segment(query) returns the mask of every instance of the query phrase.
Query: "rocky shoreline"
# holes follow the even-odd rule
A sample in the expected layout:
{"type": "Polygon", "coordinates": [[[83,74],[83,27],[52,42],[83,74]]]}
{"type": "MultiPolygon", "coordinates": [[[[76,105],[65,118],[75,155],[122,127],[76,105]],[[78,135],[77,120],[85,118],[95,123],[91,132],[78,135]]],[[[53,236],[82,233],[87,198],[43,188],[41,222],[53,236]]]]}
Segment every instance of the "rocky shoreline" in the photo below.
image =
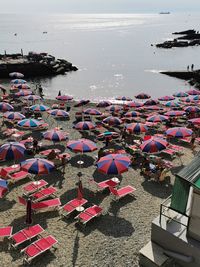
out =
{"type": "Polygon", "coordinates": [[[169,41],[164,41],[166,42],[156,44],[156,47],[159,48],[169,49],[175,47],[184,47],[195,46],[200,45],[200,36],[199,31],[192,29],[193,30],[189,30],[178,32],[171,33],[174,35],[180,35],[180,36],[174,39],[169,41]]]}
{"type": "Polygon", "coordinates": [[[18,72],[22,73],[26,76],[25,77],[48,76],[56,75],[61,74],[65,74],[66,72],[79,70],[78,69],[77,67],[72,65],[72,63],[64,59],[57,59],[53,56],[46,53],[39,53],[29,52],[28,55],[18,54],[9,54],[0,55],[0,78],[7,78],[9,77],[9,73],[14,72],[18,72]]]}

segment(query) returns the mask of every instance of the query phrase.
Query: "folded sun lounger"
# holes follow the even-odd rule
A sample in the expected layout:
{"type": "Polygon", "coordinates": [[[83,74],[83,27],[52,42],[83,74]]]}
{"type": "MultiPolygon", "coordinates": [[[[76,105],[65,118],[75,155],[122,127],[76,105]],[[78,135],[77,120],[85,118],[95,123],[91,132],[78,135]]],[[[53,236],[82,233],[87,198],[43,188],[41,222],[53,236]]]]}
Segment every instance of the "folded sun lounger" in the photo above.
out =
{"type": "MultiPolygon", "coordinates": [[[[56,210],[61,204],[60,199],[58,198],[54,198],[56,199],[45,200],[40,202],[34,203],[32,203],[32,210],[35,212],[43,212],[47,211],[56,210]]],[[[21,197],[18,197],[19,201],[19,203],[25,206],[26,206],[27,203],[25,199],[21,197]]]]}
{"type": "Polygon", "coordinates": [[[61,215],[66,216],[68,216],[77,209],[77,208],[82,206],[88,202],[87,200],[83,198],[80,200],[76,198],[77,199],[74,199],[70,201],[60,208],[61,211],[62,209],[62,211],[61,215]]]}
{"type": "Polygon", "coordinates": [[[46,181],[42,179],[42,180],[37,181],[33,181],[33,182],[27,184],[23,187],[24,195],[27,195],[32,194],[37,191],[43,188],[49,184],[46,181]]]}
{"type": "Polygon", "coordinates": [[[117,198],[115,199],[119,199],[127,195],[134,195],[134,193],[136,189],[133,187],[129,185],[127,186],[126,186],[122,188],[118,189],[118,190],[112,187],[109,187],[109,189],[111,193],[112,194],[117,198]]]}
{"type": "Polygon", "coordinates": [[[77,216],[74,218],[77,219],[83,224],[86,224],[88,222],[92,219],[101,215],[103,210],[102,208],[96,205],[92,205],[94,206],[88,208],[82,212],[77,216]]]}
{"type": "Polygon", "coordinates": [[[30,263],[33,259],[41,254],[46,251],[52,248],[58,241],[51,235],[48,235],[50,236],[40,238],[40,239],[34,242],[30,245],[24,249],[20,251],[25,254],[24,262],[30,263]]]}
{"type": "Polygon", "coordinates": [[[30,196],[32,197],[34,202],[36,202],[37,200],[37,202],[45,199],[52,196],[55,196],[55,194],[57,191],[58,190],[54,187],[51,186],[47,188],[44,188],[41,190],[37,192],[36,192],[30,196]]]}
{"type": "Polygon", "coordinates": [[[0,230],[0,241],[3,241],[5,237],[10,237],[12,234],[13,227],[12,226],[9,226],[5,227],[1,227],[0,230]]]}
{"type": "Polygon", "coordinates": [[[110,187],[114,187],[118,185],[119,183],[120,182],[116,182],[111,179],[109,179],[102,182],[98,183],[95,182],[95,183],[97,186],[99,190],[103,190],[110,187]]]}
{"type": "Polygon", "coordinates": [[[27,227],[12,235],[10,238],[11,239],[13,244],[11,245],[14,247],[16,247],[26,241],[30,240],[35,237],[41,234],[45,230],[38,224],[36,225],[27,227]]]}

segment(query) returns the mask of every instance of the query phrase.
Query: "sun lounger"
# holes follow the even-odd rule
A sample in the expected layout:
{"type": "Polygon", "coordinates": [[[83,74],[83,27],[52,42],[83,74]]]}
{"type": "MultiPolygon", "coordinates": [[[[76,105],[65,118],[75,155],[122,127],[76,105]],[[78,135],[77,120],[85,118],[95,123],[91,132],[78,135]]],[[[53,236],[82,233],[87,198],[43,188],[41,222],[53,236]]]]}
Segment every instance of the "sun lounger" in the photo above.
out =
{"type": "Polygon", "coordinates": [[[20,170],[20,164],[16,164],[6,167],[2,168],[9,174],[16,172],[20,170]]]}
{"type": "Polygon", "coordinates": [[[12,234],[13,227],[12,226],[9,226],[5,227],[1,227],[0,230],[0,241],[3,241],[5,239],[3,238],[10,237],[12,234]]]}
{"type": "MultiPolygon", "coordinates": [[[[35,212],[39,212],[52,211],[58,209],[58,208],[61,204],[60,199],[58,198],[54,198],[56,199],[45,200],[40,202],[34,203],[32,203],[32,210],[35,212]]],[[[19,201],[19,203],[25,206],[26,206],[26,202],[27,203],[25,199],[21,197],[18,197],[19,201]]]]}
{"type": "Polygon", "coordinates": [[[27,247],[20,251],[25,254],[25,258],[24,261],[28,263],[30,263],[33,259],[41,254],[46,251],[52,248],[58,242],[52,235],[48,235],[50,236],[39,238],[41,239],[37,240],[27,247]]]}
{"type": "Polygon", "coordinates": [[[120,183],[112,180],[113,179],[108,179],[108,180],[98,183],[95,182],[95,183],[99,190],[103,190],[110,187],[114,187],[118,185],[120,183]]]}
{"type": "Polygon", "coordinates": [[[8,175],[9,173],[3,168],[1,168],[0,171],[0,176],[1,178],[6,180],[7,178],[8,180],[8,175]]]}
{"type": "Polygon", "coordinates": [[[113,195],[117,198],[115,199],[119,199],[127,195],[134,195],[134,193],[136,189],[133,187],[129,185],[122,188],[118,189],[112,188],[114,187],[109,187],[109,189],[112,195],[113,195]]]}
{"type": "Polygon", "coordinates": [[[66,217],[70,215],[73,212],[79,207],[81,207],[88,202],[87,200],[83,198],[80,200],[76,198],[77,199],[74,199],[70,201],[60,208],[61,211],[62,209],[62,211],[61,215],[63,216],[67,216],[66,217]]]}
{"type": "Polygon", "coordinates": [[[49,197],[55,196],[55,194],[57,191],[57,189],[51,186],[50,187],[41,189],[40,191],[36,192],[30,196],[32,197],[34,202],[37,202],[48,198],[49,197]]]}
{"type": "MultiPolygon", "coordinates": [[[[44,150],[39,153],[40,155],[44,156],[48,156],[51,152],[53,149],[47,149],[49,150],[44,150]]],[[[62,152],[58,149],[54,149],[55,153],[59,153],[62,152]]]]}
{"type": "Polygon", "coordinates": [[[92,219],[101,215],[103,210],[102,208],[96,205],[92,205],[94,206],[88,208],[82,212],[77,216],[74,218],[76,219],[83,224],[86,224],[87,223],[92,219]]]}
{"type": "Polygon", "coordinates": [[[167,155],[168,156],[172,157],[170,158],[175,158],[177,153],[178,152],[172,149],[168,148],[163,150],[162,149],[162,153],[167,155]]]}
{"type": "Polygon", "coordinates": [[[38,181],[34,181],[25,185],[23,188],[24,194],[25,195],[33,194],[35,192],[43,188],[49,184],[44,180],[40,180],[38,181]]]}
{"type": "Polygon", "coordinates": [[[184,138],[180,138],[179,140],[185,144],[190,144],[191,142],[191,137],[186,137],[184,138]]]}
{"type": "Polygon", "coordinates": [[[45,230],[38,224],[36,225],[27,227],[12,235],[10,238],[12,241],[12,245],[14,248],[23,243],[26,241],[30,240],[35,237],[41,234],[45,230]]]}
{"type": "Polygon", "coordinates": [[[15,183],[16,182],[22,180],[26,178],[31,178],[31,174],[25,171],[20,171],[13,174],[9,174],[8,176],[10,180],[11,178],[11,181],[15,183]]]}
{"type": "Polygon", "coordinates": [[[0,186],[0,198],[3,198],[6,194],[8,191],[8,189],[0,186]]]}

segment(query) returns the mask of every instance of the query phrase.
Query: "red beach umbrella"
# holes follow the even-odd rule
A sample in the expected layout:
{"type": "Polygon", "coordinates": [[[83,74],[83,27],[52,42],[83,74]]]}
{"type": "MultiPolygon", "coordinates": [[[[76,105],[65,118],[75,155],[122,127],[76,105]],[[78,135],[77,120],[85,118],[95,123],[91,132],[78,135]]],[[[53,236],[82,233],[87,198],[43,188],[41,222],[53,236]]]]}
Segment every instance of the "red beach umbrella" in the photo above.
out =
{"type": "Polygon", "coordinates": [[[55,110],[48,110],[47,112],[51,115],[57,117],[62,117],[60,118],[64,117],[62,118],[67,117],[65,118],[69,117],[69,113],[63,110],[57,109],[53,109],[55,110]]]}
{"type": "Polygon", "coordinates": [[[128,101],[132,101],[132,98],[124,96],[119,96],[115,98],[117,99],[115,100],[128,101]]]}
{"type": "Polygon", "coordinates": [[[14,110],[13,106],[5,102],[0,102],[0,112],[13,111],[14,110]]]}
{"type": "Polygon", "coordinates": [[[65,141],[67,138],[66,134],[64,132],[57,130],[50,130],[44,133],[43,134],[43,138],[47,140],[49,140],[55,142],[65,141]]]}
{"type": "Polygon", "coordinates": [[[148,140],[143,142],[140,146],[140,147],[142,151],[142,152],[151,153],[157,153],[165,149],[166,149],[166,148],[168,144],[164,139],[158,138],[152,138],[148,140]]]}
{"type": "Polygon", "coordinates": [[[188,106],[184,108],[185,111],[189,113],[191,113],[200,112],[200,108],[196,106],[188,106]]]}
{"type": "Polygon", "coordinates": [[[60,95],[62,96],[57,96],[56,99],[58,100],[65,101],[69,101],[73,100],[73,97],[69,95],[60,95]]]}
{"type": "Polygon", "coordinates": [[[79,139],[77,140],[72,140],[67,143],[67,148],[68,148],[73,151],[76,152],[82,152],[80,153],[87,152],[91,152],[97,149],[97,148],[96,144],[88,139],[79,139]]]}
{"type": "Polygon", "coordinates": [[[122,110],[123,110],[123,107],[119,105],[112,105],[108,107],[106,107],[106,111],[113,112],[113,113],[117,113],[122,110]]]}
{"type": "Polygon", "coordinates": [[[185,127],[172,127],[174,128],[170,128],[166,131],[166,135],[170,137],[173,137],[182,138],[191,136],[193,132],[192,130],[185,127]]]}
{"type": "Polygon", "coordinates": [[[84,109],[84,114],[86,114],[96,116],[102,115],[102,113],[98,110],[93,108],[89,108],[85,110],[84,109]]]}
{"type": "Polygon", "coordinates": [[[149,122],[160,122],[167,121],[169,118],[167,116],[161,115],[154,115],[147,118],[148,123],[149,122]]]}
{"type": "Polygon", "coordinates": [[[145,132],[149,129],[148,128],[145,124],[139,123],[132,123],[125,125],[126,130],[130,133],[140,133],[145,132]]]}
{"type": "Polygon", "coordinates": [[[185,111],[168,111],[170,112],[166,112],[164,115],[172,117],[181,116],[185,115],[185,111]]]}
{"type": "Polygon", "coordinates": [[[175,97],[173,96],[164,96],[157,99],[160,101],[170,101],[175,99],[175,97]]]}
{"type": "Polygon", "coordinates": [[[112,103],[109,101],[101,100],[103,101],[100,101],[97,105],[97,107],[107,107],[111,105],[112,103]]]}
{"type": "Polygon", "coordinates": [[[52,172],[55,168],[54,163],[48,160],[40,158],[31,158],[33,159],[28,159],[20,163],[21,169],[28,172],[29,173],[39,175],[48,174],[52,172]]]}
{"type": "Polygon", "coordinates": [[[126,113],[125,113],[124,117],[133,118],[133,117],[137,117],[141,116],[141,113],[140,113],[136,111],[130,111],[126,113]]]}
{"type": "Polygon", "coordinates": [[[149,106],[156,105],[160,102],[158,100],[150,99],[148,100],[144,103],[145,106],[149,106]]]}
{"type": "Polygon", "coordinates": [[[24,145],[18,142],[12,142],[4,144],[0,147],[0,158],[6,160],[16,160],[20,159],[24,157],[24,154],[26,149],[24,145]]]}
{"type": "Polygon", "coordinates": [[[126,104],[126,106],[130,108],[138,108],[143,106],[145,104],[138,102],[132,101],[126,104]]]}
{"type": "Polygon", "coordinates": [[[103,123],[107,124],[111,126],[120,126],[118,125],[122,124],[122,119],[121,121],[118,117],[110,116],[106,118],[103,120],[103,123]]]}
{"type": "Polygon", "coordinates": [[[200,95],[200,91],[195,89],[191,89],[188,91],[185,92],[188,93],[190,95],[200,95]]]}
{"type": "Polygon", "coordinates": [[[145,93],[141,93],[137,95],[136,94],[135,98],[140,99],[147,99],[151,98],[151,96],[145,93]]]}
{"type": "Polygon", "coordinates": [[[195,125],[200,125],[200,118],[196,118],[188,120],[188,122],[189,122],[195,125]]]}
{"type": "Polygon", "coordinates": [[[75,126],[74,128],[81,131],[82,130],[91,130],[95,128],[96,127],[92,122],[88,121],[80,121],[82,122],[78,122],[75,126]]]}
{"type": "Polygon", "coordinates": [[[85,105],[89,103],[91,101],[89,100],[81,100],[77,102],[74,106],[75,107],[80,107],[85,105]]]}

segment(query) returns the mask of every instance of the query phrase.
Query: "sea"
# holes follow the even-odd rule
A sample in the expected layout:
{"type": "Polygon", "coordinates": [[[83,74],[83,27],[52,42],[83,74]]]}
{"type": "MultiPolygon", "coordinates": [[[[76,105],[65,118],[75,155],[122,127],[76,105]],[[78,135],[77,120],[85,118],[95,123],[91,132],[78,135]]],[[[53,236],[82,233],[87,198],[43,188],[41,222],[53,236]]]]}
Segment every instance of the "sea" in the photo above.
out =
{"type": "MultiPolygon", "coordinates": [[[[170,95],[175,92],[188,90],[190,87],[187,82],[174,78],[169,77],[159,73],[162,70],[186,70],[187,66],[193,64],[196,69],[200,68],[199,53],[200,55],[200,47],[175,48],[171,49],[159,49],[155,47],[155,44],[174,38],[172,32],[191,29],[200,30],[199,25],[200,17],[200,13],[173,13],[169,14],[47,14],[1,14],[0,19],[0,53],[19,53],[22,48],[25,55],[30,51],[41,52],[46,52],[58,58],[62,58],[71,62],[78,67],[78,71],[52,77],[38,78],[33,80],[26,79],[34,88],[36,82],[41,84],[44,90],[45,97],[50,98],[55,98],[60,90],[62,94],[72,95],[76,99],[90,99],[97,102],[101,99],[113,99],[118,96],[127,96],[132,97],[141,92],[145,92],[149,94],[154,98],[166,95],[170,95]]],[[[0,83],[9,86],[9,79],[4,80],[0,80],[0,83]]]]}

